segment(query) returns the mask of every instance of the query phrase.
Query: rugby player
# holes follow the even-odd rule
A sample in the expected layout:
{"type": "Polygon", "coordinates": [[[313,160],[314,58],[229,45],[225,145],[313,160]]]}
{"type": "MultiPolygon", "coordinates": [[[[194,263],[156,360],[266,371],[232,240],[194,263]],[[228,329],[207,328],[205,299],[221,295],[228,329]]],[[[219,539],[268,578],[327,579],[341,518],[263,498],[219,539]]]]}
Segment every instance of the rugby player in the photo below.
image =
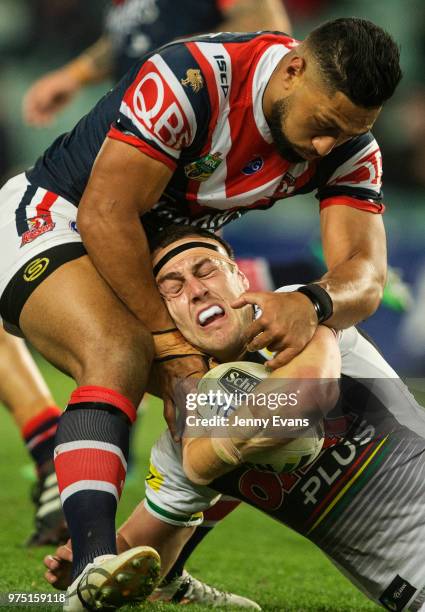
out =
{"type": "MultiPolygon", "coordinates": [[[[141,55],[175,38],[203,31],[247,31],[266,30],[291,32],[291,27],[282,0],[267,0],[258,4],[257,0],[208,0],[204,2],[186,0],[177,4],[172,0],[148,3],[143,0],[126,0],[126,2],[111,2],[105,16],[104,33],[98,41],[69,63],[37,80],[28,91],[23,101],[23,115],[26,122],[31,125],[41,126],[51,123],[57,113],[85,86],[110,78],[118,81],[141,55]]],[[[43,476],[38,484],[35,499],[37,506],[36,528],[29,544],[58,544],[63,538],[63,521],[61,508],[54,506],[53,499],[49,498],[50,513],[45,514],[47,508],[40,501],[45,483],[52,483],[46,488],[50,489],[55,476],[52,468],[46,469],[47,464],[43,461],[41,472],[43,476]]],[[[25,399],[17,391],[7,404],[21,430],[25,426],[24,435],[30,445],[33,434],[30,419],[34,417],[25,399]]],[[[16,373],[15,355],[26,350],[22,342],[4,334],[0,338],[0,349],[4,355],[4,365],[8,364],[16,373]]],[[[52,433],[51,443],[53,456],[53,431],[51,421],[54,403],[52,398],[40,408],[51,407],[44,420],[37,412],[36,435],[48,428],[52,433]]],[[[13,375],[8,371],[8,397],[13,375]]],[[[31,449],[32,457],[41,456],[36,448],[31,449]]],[[[47,441],[43,440],[43,449],[47,450],[47,441]]],[[[35,458],[39,471],[41,460],[35,458]]],[[[4,396],[0,380],[0,396],[4,396]]],[[[61,412],[58,407],[56,420],[61,412]]],[[[55,504],[59,504],[58,496],[55,504]]]]}
{"type": "Polygon", "coordinates": [[[20,432],[29,454],[36,468],[37,480],[31,492],[31,497],[36,507],[34,531],[27,542],[28,546],[56,545],[67,540],[68,536],[61,505],[53,461],[54,441],[61,410],[56,404],[23,340],[15,337],[0,329],[0,400],[10,412],[20,432]]]}
{"type": "MultiPolygon", "coordinates": [[[[424,548],[425,522],[423,499],[425,494],[425,412],[370,340],[354,327],[339,332],[337,338],[327,329],[320,325],[323,336],[320,340],[317,334],[297,358],[298,370],[308,368],[309,376],[335,375],[335,362],[341,374],[341,394],[337,405],[325,418],[325,446],[313,464],[292,473],[276,474],[241,465],[205,486],[193,484],[185,473],[181,448],[167,430],[154,446],[151,455],[151,470],[146,482],[146,499],[119,530],[117,538],[119,551],[138,544],[152,544],[161,554],[164,570],[202,519],[202,512],[217,502],[217,494],[222,493],[247,502],[303,535],[319,546],[353,584],[379,605],[391,610],[425,610],[425,590],[424,548]]],[[[222,240],[207,233],[178,228],[162,235],[153,262],[164,261],[164,255],[171,253],[157,276],[161,292],[177,326],[194,344],[219,360],[241,360],[239,340],[247,321],[229,305],[243,289],[243,279],[235,264],[231,263],[232,251],[222,240]],[[224,315],[210,319],[204,327],[199,325],[199,313],[218,303],[224,315]],[[209,248],[212,243],[217,247],[216,253],[209,248]]],[[[47,579],[54,585],[63,587],[71,551],[62,546],[55,558],[46,557],[47,579]]],[[[190,473],[204,466],[206,480],[211,476],[203,456],[193,457],[190,473]]],[[[262,351],[245,355],[246,360],[261,362],[266,358],[262,351]]],[[[279,370],[283,379],[288,372],[289,364],[279,370]]],[[[245,309],[248,320],[254,316],[252,309],[245,309]]]]}
{"type": "MultiPolygon", "coordinates": [[[[320,322],[341,330],[369,316],[378,306],[385,280],[386,260],[379,147],[369,131],[385,102],[393,93],[401,77],[398,48],[388,34],[368,21],[353,18],[331,21],[315,29],[302,44],[280,33],[220,34],[172,43],[137,63],[69,134],[59,137],[28,172],[11,179],[0,191],[0,313],[8,329],[20,332],[54,365],[67,373],[78,383],[56,433],[55,465],[62,502],[74,549],[74,576],[81,576],[95,557],[115,553],[115,509],[124,484],[129,432],[148,379],[154,357],[160,369],[166,418],[175,433],[174,385],[176,377],[184,378],[207,371],[204,357],[176,330],[158,292],[151,270],[147,239],[169,225],[197,225],[216,230],[250,210],[268,207],[284,197],[316,190],[321,203],[322,239],[328,271],[318,282],[291,293],[271,294],[261,304],[263,315],[244,332],[250,350],[267,346],[277,354],[268,362],[273,369],[282,366],[302,350],[312,338],[320,322]]],[[[255,303],[256,295],[242,294],[237,306],[255,303]]]]}

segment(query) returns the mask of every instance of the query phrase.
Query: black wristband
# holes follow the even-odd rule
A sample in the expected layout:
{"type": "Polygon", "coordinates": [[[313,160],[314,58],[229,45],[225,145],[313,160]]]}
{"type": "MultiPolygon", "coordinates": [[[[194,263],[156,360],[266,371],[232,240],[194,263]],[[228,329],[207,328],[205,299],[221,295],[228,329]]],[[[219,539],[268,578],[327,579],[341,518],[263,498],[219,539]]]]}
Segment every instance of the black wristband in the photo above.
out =
{"type": "Polygon", "coordinates": [[[333,313],[333,303],[331,298],[327,291],[317,284],[313,283],[300,287],[297,291],[307,296],[312,303],[315,309],[318,318],[318,322],[321,323],[329,319],[333,313]]]}

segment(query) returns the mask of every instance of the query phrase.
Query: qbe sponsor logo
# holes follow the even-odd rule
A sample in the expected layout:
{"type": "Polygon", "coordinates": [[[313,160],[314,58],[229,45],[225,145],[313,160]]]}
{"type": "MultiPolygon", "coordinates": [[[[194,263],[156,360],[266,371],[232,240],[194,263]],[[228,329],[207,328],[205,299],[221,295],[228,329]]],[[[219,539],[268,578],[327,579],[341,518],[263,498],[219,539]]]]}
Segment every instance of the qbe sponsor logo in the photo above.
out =
{"type": "Polygon", "coordinates": [[[187,123],[183,114],[172,93],[166,90],[166,86],[161,75],[154,71],[149,71],[141,80],[134,91],[133,98],[133,110],[136,118],[140,120],[148,130],[167,146],[172,147],[178,147],[190,144],[189,131],[187,123]]]}

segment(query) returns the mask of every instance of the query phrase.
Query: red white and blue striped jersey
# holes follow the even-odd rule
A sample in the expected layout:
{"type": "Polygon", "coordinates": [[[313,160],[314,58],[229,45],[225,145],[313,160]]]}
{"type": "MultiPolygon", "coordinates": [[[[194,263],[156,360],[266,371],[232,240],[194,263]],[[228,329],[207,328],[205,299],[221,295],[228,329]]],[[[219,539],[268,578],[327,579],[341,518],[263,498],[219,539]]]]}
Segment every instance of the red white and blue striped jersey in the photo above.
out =
{"type": "Polygon", "coordinates": [[[221,34],[196,37],[167,45],[138,63],[120,82],[73,130],[56,141],[28,174],[29,180],[61,195],[77,205],[87,182],[95,157],[106,137],[122,141],[171,167],[173,175],[160,201],[142,219],[147,231],[156,231],[171,223],[192,224],[215,230],[252,209],[268,208],[279,200],[302,193],[315,192],[322,208],[340,204],[378,213],[383,211],[381,187],[382,170],[380,150],[371,133],[355,137],[319,160],[292,163],[282,158],[276,150],[262,107],[262,98],[269,79],[282,57],[296,45],[298,41],[279,33],[262,32],[251,34],[221,34]]]}

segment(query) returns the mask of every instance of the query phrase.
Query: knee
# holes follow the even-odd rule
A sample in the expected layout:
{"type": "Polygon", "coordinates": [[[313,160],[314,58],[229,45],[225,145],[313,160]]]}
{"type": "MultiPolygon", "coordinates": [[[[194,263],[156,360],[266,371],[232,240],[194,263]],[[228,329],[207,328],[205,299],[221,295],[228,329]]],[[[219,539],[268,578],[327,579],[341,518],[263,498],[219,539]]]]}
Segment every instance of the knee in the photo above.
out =
{"type": "Polygon", "coordinates": [[[24,345],[24,341],[20,338],[13,336],[8,333],[0,326],[0,351],[2,355],[8,356],[21,350],[24,345]]]}
{"type": "Polygon", "coordinates": [[[10,372],[11,368],[16,368],[21,365],[22,360],[27,360],[27,350],[24,341],[20,338],[15,337],[7,333],[0,326],[0,371],[3,378],[5,372],[10,372]]]}

